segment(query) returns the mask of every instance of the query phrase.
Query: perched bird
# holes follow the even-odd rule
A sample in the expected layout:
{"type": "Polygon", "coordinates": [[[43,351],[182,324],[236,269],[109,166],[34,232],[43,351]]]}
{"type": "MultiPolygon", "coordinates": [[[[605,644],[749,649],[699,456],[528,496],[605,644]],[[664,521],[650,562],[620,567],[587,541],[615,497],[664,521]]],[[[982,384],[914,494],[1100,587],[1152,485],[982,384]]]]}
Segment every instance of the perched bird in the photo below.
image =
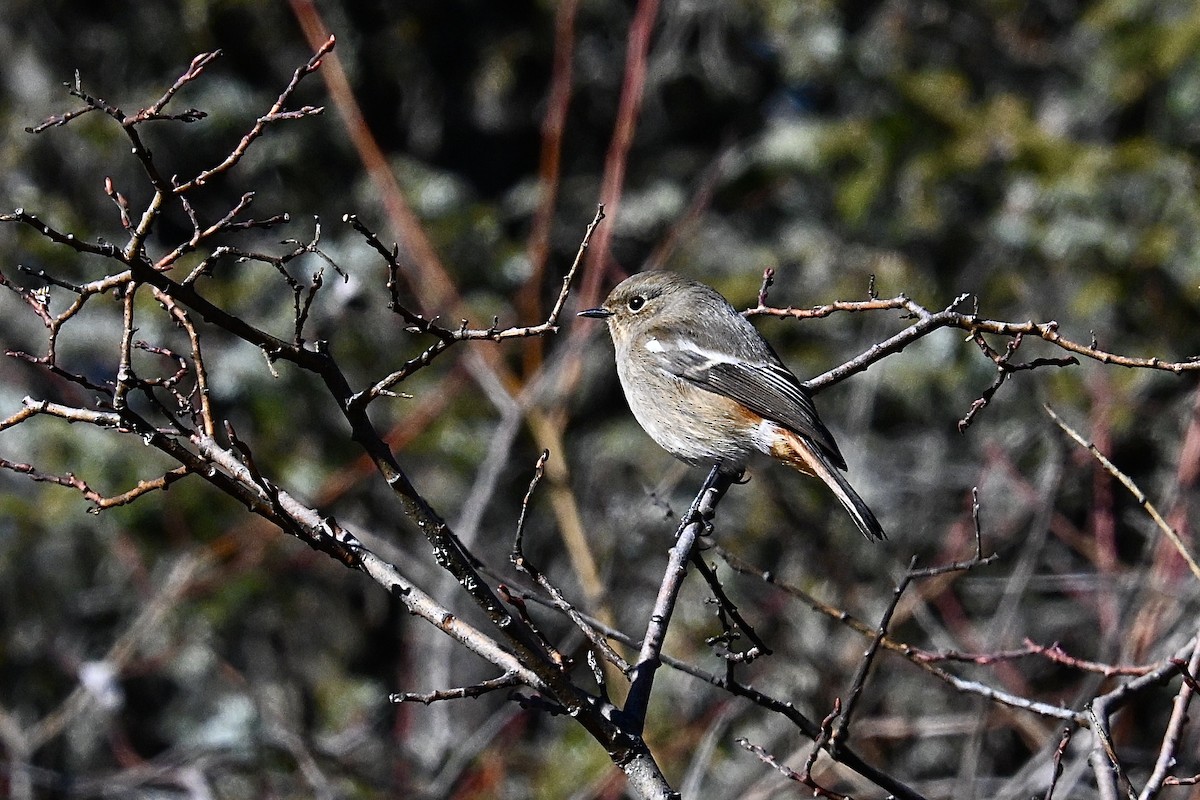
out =
{"type": "Polygon", "coordinates": [[[645,431],[665,450],[687,463],[699,466],[719,465],[726,474],[740,474],[753,452],[763,452],[799,471],[819,478],[830,488],[868,539],[886,538],[879,521],[843,475],[847,465],[831,433],[820,420],[809,394],[756,329],[713,288],[668,271],[646,271],[629,277],[615,287],[600,307],[583,310],[578,315],[606,320],[615,347],[617,372],[630,409],[645,431]]]}

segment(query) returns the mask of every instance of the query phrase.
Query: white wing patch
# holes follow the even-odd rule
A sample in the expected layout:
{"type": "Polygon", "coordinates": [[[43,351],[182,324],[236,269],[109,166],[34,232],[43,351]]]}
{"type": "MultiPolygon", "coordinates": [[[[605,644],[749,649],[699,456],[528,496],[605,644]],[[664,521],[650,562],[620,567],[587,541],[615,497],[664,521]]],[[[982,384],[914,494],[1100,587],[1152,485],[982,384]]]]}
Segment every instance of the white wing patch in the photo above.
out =
{"type": "MultiPolygon", "coordinates": [[[[690,338],[670,335],[662,338],[648,338],[643,346],[647,353],[652,353],[657,368],[702,389],[735,400],[761,416],[810,439],[827,454],[836,468],[844,469],[844,461],[831,435],[819,419],[811,400],[798,380],[785,366],[775,360],[748,361],[733,354],[704,347],[690,338]]],[[[754,432],[755,445],[773,438],[765,427],[754,432]]]]}
{"type": "Polygon", "coordinates": [[[764,418],[753,431],[752,438],[756,448],[761,452],[770,454],[775,443],[779,435],[779,428],[778,424],[768,419],[764,418]]]}
{"type": "Polygon", "coordinates": [[[704,362],[695,362],[689,363],[689,368],[697,370],[706,370],[718,364],[727,363],[741,363],[737,358],[730,354],[712,350],[702,347],[690,339],[673,339],[665,341],[652,337],[645,345],[646,349],[652,352],[664,354],[680,352],[703,358],[704,362]]]}

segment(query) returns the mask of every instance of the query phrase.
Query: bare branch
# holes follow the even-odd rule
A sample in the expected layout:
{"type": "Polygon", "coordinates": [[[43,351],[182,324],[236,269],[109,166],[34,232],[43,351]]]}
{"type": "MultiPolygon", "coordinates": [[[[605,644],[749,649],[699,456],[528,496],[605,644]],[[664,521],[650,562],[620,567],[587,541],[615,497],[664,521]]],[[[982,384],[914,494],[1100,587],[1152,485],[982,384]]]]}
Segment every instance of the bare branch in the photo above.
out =
{"type": "Polygon", "coordinates": [[[844,707],[837,716],[837,726],[828,738],[831,755],[836,755],[848,738],[851,723],[857,703],[865,686],[866,679],[882,641],[886,637],[891,619],[902,595],[911,581],[916,577],[916,556],[912,556],[905,576],[895,587],[890,601],[883,614],[874,636],[859,662],[844,707]]]}
{"type": "Polygon", "coordinates": [[[4,274],[0,271],[0,285],[8,289],[18,296],[41,320],[48,328],[54,324],[54,319],[49,309],[49,300],[47,291],[37,291],[21,287],[11,283],[4,274]]]}
{"type": "Polygon", "coordinates": [[[766,307],[769,290],[774,282],[775,270],[772,268],[766,268],[763,272],[762,280],[758,294],[758,301],[757,308],[761,309],[766,307]]]}
{"type": "Polygon", "coordinates": [[[714,466],[677,531],[675,545],[671,548],[667,567],[641,647],[638,660],[631,673],[631,684],[625,707],[622,714],[624,728],[639,734],[643,729],[655,673],[661,664],[661,651],[666,633],[696,539],[709,524],[721,499],[732,484],[735,477],[721,472],[719,464],[714,466]]]}
{"type": "Polygon", "coordinates": [[[1051,800],[1058,781],[1062,774],[1062,760],[1072,736],[1073,729],[1069,727],[1064,728],[1058,745],[1055,750],[1052,762],[1052,775],[1050,783],[1042,800],[1051,800]]]}
{"type": "Polygon", "coordinates": [[[181,115],[162,116],[163,109],[178,92],[188,84],[199,78],[203,73],[206,67],[222,55],[222,50],[216,50],[211,52],[201,53],[193,58],[188,68],[164,93],[155,103],[135,115],[135,120],[139,122],[144,120],[159,119],[178,119],[186,122],[190,122],[203,117],[202,112],[188,111],[181,115]],[[190,117],[186,115],[197,113],[201,116],[190,117]]]}
{"type": "MultiPolygon", "coordinates": [[[[90,104],[82,108],[49,117],[41,123],[35,126],[28,126],[24,128],[25,132],[33,134],[38,134],[52,127],[59,127],[64,125],[74,119],[87,114],[98,109],[90,104]]],[[[70,87],[70,83],[64,83],[63,85],[70,87]]]]}
{"type": "Polygon", "coordinates": [[[364,407],[418,370],[428,365],[451,345],[460,341],[477,340],[500,341],[508,339],[541,336],[558,331],[558,318],[569,294],[573,280],[588,248],[594,232],[605,217],[604,206],[600,204],[593,219],[588,225],[574,260],[564,279],[558,296],[546,320],[540,324],[499,329],[496,324],[486,329],[468,329],[465,319],[458,330],[449,330],[409,310],[398,301],[395,275],[399,268],[397,260],[398,248],[388,249],[356,216],[348,215],[343,219],[363,236],[372,247],[385,258],[389,269],[388,287],[392,294],[392,309],[401,315],[416,332],[427,333],[437,337],[437,341],[418,356],[405,363],[401,368],[382,379],[369,389],[353,398],[353,403],[364,407]]]}
{"type": "MultiPolygon", "coordinates": [[[[727,692],[734,696],[744,698],[764,709],[782,716],[790,722],[807,737],[814,739],[820,735],[820,725],[805,715],[794,703],[781,700],[734,679],[727,671],[725,675],[718,675],[665,653],[660,653],[661,664],[689,675],[727,692]]],[[[849,747],[843,747],[836,760],[902,800],[924,800],[923,795],[889,774],[868,763],[849,747]]],[[[588,622],[607,636],[628,646],[639,647],[641,642],[617,629],[593,618],[588,618],[588,622]]],[[[551,602],[530,593],[525,599],[551,606],[551,602]]]]}
{"type": "Polygon", "coordinates": [[[129,504],[143,495],[158,490],[166,491],[174,482],[191,473],[187,467],[178,467],[155,479],[139,481],[134,488],[114,496],[106,496],[95,490],[82,479],[70,472],[60,476],[45,473],[28,464],[12,462],[0,457],[0,467],[16,473],[27,475],[32,481],[51,483],[76,490],[93,505],[87,509],[89,513],[98,513],[109,508],[129,504]]]}
{"type": "Polygon", "coordinates": [[[562,591],[556,586],[535,566],[526,558],[523,548],[524,527],[528,508],[534,492],[544,474],[545,466],[549,456],[549,451],[543,451],[536,464],[534,474],[522,503],[510,556],[510,560],[517,569],[533,578],[548,595],[556,608],[567,615],[592,644],[594,648],[623,673],[628,674],[632,668],[630,664],[614,650],[597,630],[566,598],[562,591]]]}
{"type": "Polygon", "coordinates": [[[202,230],[190,205],[185,198],[181,198],[183,205],[193,224],[193,236],[154,263],[154,268],[159,271],[165,271],[171,268],[178,260],[182,256],[193,251],[203,242],[217,233],[228,230],[236,218],[253,202],[254,192],[246,192],[226,215],[216,222],[202,230]]]}
{"type": "Polygon", "coordinates": [[[454,699],[473,698],[498,690],[522,685],[519,675],[507,673],[501,676],[469,686],[452,689],[435,691],[423,694],[411,692],[395,693],[389,696],[389,700],[394,703],[417,702],[427,705],[437,702],[454,699]]]}
{"type": "Polygon", "coordinates": [[[215,431],[215,422],[211,406],[207,372],[202,352],[199,334],[186,310],[181,307],[168,295],[153,287],[154,296],[176,323],[186,331],[191,349],[193,374],[195,379],[195,393],[199,406],[193,405],[194,415],[207,435],[212,436],[215,431]]]}
{"type": "MultiPolygon", "coordinates": [[[[1110,716],[1141,693],[1185,671],[1187,665],[1179,663],[1183,657],[1189,659],[1189,663],[1198,658],[1200,651],[1200,633],[1179,650],[1175,658],[1169,659],[1157,669],[1120,685],[1108,692],[1093,699],[1086,712],[1087,723],[1093,733],[1093,745],[1090,760],[1102,797],[1115,797],[1118,791],[1130,798],[1138,796],[1122,766],[1109,730],[1110,716]]],[[[1163,743],[1166,748],[1178,734],[1169,727],[1163,743]]],[[[1191,690],[1185,684],[1180,691],[1189,701],[1191,690]],[[1183,694],[1185,687],[1189,692],[1183,694]]],[[[1179,708],[1179,695],[1175,706],[1179,708]]]]}
{"type": "MultiPolygon", "coordinates": [[[[737,738],[736,743],[759,758],[762,762],[772,767],[791,780],[806,786],[811,790],[811,796],[823,798],[830,800],[854,800],[851,796],[837,793],[820,786],[811,776],[812,759],[807,763],[803,772],[797,772],[781,762],[759,745],[754,744],[744,738],[737,738]]],[[[812,752],[814,757],[819,748],[815,746],[812,752]]],[[[832,719],[832,714],[827,720],[832,719]]],[[[822,730],[826,729],[823,724],[822,730]]]]}
{"type": "Polygon", "coordinates": [[[1086,449],[1097,459],[1107,472],[1119,481],[1133,496],[1138,503],[1147,513],[1172,544],[1187,564],[1193,575],[1200,581],[1200,567],[1177,532],[1162,516],[1132,479],[1119,470],[1094,444],[1086,440],[1059,417],[1047,404],[1045,410],[1059,427],[1078,444],[1086,449]]]}
{"type": "Polygon", "coordinates": [[[222,162],[201,172],[187,182],[173,186],[173,193],[181,195],[205,184],[214,177],[229,170],[239,162],[256,139],[263,134],[267,126],[275,122],[323,113],[324,108],[307,106],[294,111],[286,112],[282,110],[288,102],[302,80],[320,67],[322,58],[334,48],[336,37],[330,36],[306,64],[296,69],[291,80],[266,114],[260,117],[254,125],[222,162]]]}
{"type": "Polygon", "coordinates": [[[721,644],[718,655],[732,663],[748,663],[763,655],[770,655],[772,651],[744,618],[737,607],[729,597],[714,570],[705,561],[701,553],[692,551],[691,561],[708,584],[718,608],[718,615],[722,621],[723,633],[717,637],[711,637],[705,642],[710,645],[721,644]],[[734,639],[741,635],[736,631],[741,631],[751,643],[751,647],[743,651],[736,652],[729,648],[734,639]],[[732,627],[726,623],[726,618],[733,623],[732,627]]]}
{"type": "MultiPolygon", "coordinates": [[[[879,641],[881,647],[900,654],[960,692],[977,695],[998,703],[1055,719],[1086,725],[1086,718],[1083,713],[1039,701],[1035,701],[976,681],[962,679],[927,662],[917,655],[926,652],[886,636],[879,641]]],[[[803,602],[812,609],[846,626],[862,636],[874,639],[878,629],[860,620],[846,610],[824,603],[798,587],[780,580],[773,572],[754,567],[723,548],[717,547],[717,552],[737,572],[756,577],[803,602]]]]}
{"type": "MultiPolygon", "coordinates": [[[[882,342],[873,345],[865,352],[836,368],[805,382],[806,389],[815,392],[860,372],[889,355],[900,352],[911,343],[940,328],[953,327],[967,331],[973,338],[985,333],[1010,337],[1035,336],[1069,352],[1108,364],[1137,368],[1164,370],[1177,374],[1200,371],[1200,356],[1174,362],[1156,358],[1139,358],[1117,354],[1099,349],[1094,343],[1084,345],[1061,336],[1058,332],[1059,322],[1009,322],[982,318],[976,313],[963,313],[953,309],[968,296],[959,297],[944,310],[933,313],[903,294],[889,299],[874,298],[864,301],[841,301],[805,309],[768,307],[762,304],[742,312],[747,316],[765,315],[799,319],[823,318],[835,313],[889,310],[902,310],[918,322],[882,342]]],[[[1032,369],[1043,366],[1064,366],[1072,363],[1070,359],[1038,359],[1019,368],[1032,369]]]]}
{"type": "Polygon", "coordinates": [[[101,256],[107,258],[117,257],[118,251],[114,245],[107,243],[93,243],[78,239],[72,234],[62,233],[43,222],[35,215],[27,213],[22,208],[18,208],[7,214],[0,214],[0,222],[16,222],[29,226],[46,238],[54,242],[71,248],[78,252],[101,256]]]}
{"type": "Polygon", "coordinates": [[[909,646],[907,655],[914,660],[930,663],[945,661],[954,661],[985,665],[1035,656],[1040,656],[1052,662],[1084,672],[1092,672],[1106,677],[1127,676],[1140,676],[1156,669],[1161,665],[1140,665],[1118,666],[1077,658],[1065,652],[1057,642],[1045,647],[1026,638],[1021,649],[984,653],[966,653],[952,650],[928,651],[909,646]]]}
{"type": "Polygon", "coordinates": [[[1047,358],[1037,358],[1030,362],[1014,364],[1010,361],[1022,343],[1024,334],[1018,333],[1007,343],[1005,354],[1000,354],[990,347],[979,330],[972,332],[971,338],[980,348],[983,353],[997,365],[997,375],[993,382],[971,406],[966,415],[959,421],[957,426],[960,433],[964,432],[976,415],[988,405],[996,393],[1013,372],[1031,370],[1045,366],[1062,367],[1079,364],[1078,360],[1073,356],[1059,359],[1047,358]]]}
{"type": "Polygon", "coordinates": [[[1196,682],[1191,676],[1195,675],[1200,668],[1200,633],[1195,637],[1191,654],[1186,664],[1177,664],[1181,671],[1183,678],[1173,703],[1171,716],[1166,727],[1152,773],[1137,800],[1150,800],[1158,795],[1176,762],[1176,752],[1182,739],[1185,725],[1188,720],[1188,710],[1196,690],[1196,682]]]}

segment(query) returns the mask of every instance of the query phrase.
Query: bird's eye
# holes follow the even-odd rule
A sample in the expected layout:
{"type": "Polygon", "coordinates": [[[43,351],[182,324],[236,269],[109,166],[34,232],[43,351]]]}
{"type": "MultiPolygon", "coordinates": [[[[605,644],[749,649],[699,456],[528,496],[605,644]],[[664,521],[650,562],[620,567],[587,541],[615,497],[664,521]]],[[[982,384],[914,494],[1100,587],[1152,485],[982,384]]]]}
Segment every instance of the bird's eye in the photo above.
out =
{"type": "Polygon", "coordinates": [[[645,298],[639,295],[634,295],[628,302],[628,308],[635,313],[641,310],[645,303],[645,298]]]}

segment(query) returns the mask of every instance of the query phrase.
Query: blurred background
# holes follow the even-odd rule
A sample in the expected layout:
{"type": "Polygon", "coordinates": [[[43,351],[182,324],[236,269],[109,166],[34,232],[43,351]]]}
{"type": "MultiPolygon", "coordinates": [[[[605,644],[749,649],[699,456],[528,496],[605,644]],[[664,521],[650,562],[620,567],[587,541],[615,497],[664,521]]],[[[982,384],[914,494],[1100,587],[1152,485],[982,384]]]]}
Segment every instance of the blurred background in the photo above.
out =
{"type": "MultiPolygon", "coordinates": [[[[151,193],[119,125],[94,113],[34,136],[23,129],[79,105],[62,84],[72,81],[130,113],[155,101],[202,50],[224,53],[167,108],[208,112],[198,123],[159,122],[141,129],[165,173],[187,176],[224,158],[310,55],[321,27],[337,35],[336,59],[302,84],[295,102],[327,107],[324,115],[276,125],[195,202],[213,220],[252,190],[255,216],[289,212],[289,225],[238,239],[239,247],[277,253],[321,228],[321,248],[350,278],[327,277],[310,323],[359,387],[379,379],[430,344],[389,311],[384,264],[341,219],[351,212],[402,249],[402,299],[451,325],[532,324],[543,320],[599,201],[609,210],[557,335],[538,342],[463,343],[398,388],[412,396],[378,402],[373,413],[414,483],[482,559],[504,571],[521,501],[542,448],[553,450],[553,480],[533,499],[526,535],[528,554],[583,606],[640,637],[677,523],[704,476],[678,465],[639,430],[623,404],[602,325],[573,318],[628,273],[659,265],[715,285],[740,309],[755,305],[764,268],[775,269],[772,305],[804,307],[840,300],[905,294],[935,312],[968,292],[984,318],[1059,322],[1063,336],[1122,354],[1181,361],[1200,352],[1200,9],[1192,2],[676,2],[74,3],[12,1],[0,21],[0,209],[23,208],[82,238],[125,241],[106,176],[140,209],[151,193]]],[[[439,690],[491,677],[489,668],[407,614],[372,582],[268,527],[196,478],[97,516],[76,492],[0,471],[0,723],[7,772],[29,764],[36,796],[621,798],[622,781],[602,750],[571,722],[524,710],[499,695],[427,705],[388,703],[389,692],[439,690]]],[[[1059,641],[1073,656],[1108,663],[1149,663],[1175,652],[1200,609],[1195,585],[1133,500],[1047,419],[1046,402],[1110,455],[1189,538],[1200,456],[1195,377],[1097,364],[1016,373],[963,434],[957,425],[997,372],[961,331],[942,330],[816,397],[848,460],[851,478],[891,534],[884,545],[866,543],[820,486],[782,469],[758,469],[721,504],[713,538],[747,560],[874,624],[912,554],[931,564],[971,555],[970,490],[978,486],[988,567],[914,591],[897,614],[896,635],[922,648],[988,652],[1059,641]]],[[[206,331],[217,416],[231,420],[267,475],[352,528],[458,613],[473,613],[359,452],[320,383],[288,367],[273,376],[259,351],[206,331]]],[[[929,797],[1024,797],[1044,793],[1061,724],[955,692],[897,658],[885,657],[868,687],[854,746],[929,797]]],[[[666,671],[658,686],[647,738],[670,777],[697,798],[794,796],[781,777],[732,743],[741,735],[801,764],[809,743],[785,723],[694,678],[666,671]]],[[[776,652],[738,674],[820,719],[846,690],[863,640],[751,577],[735,575],[714,555],[727,589],[776,652]]],[[[38,419],[0,434],[0,456],[118,493],[173,466],[121,436],[38,419]]],[[[829,370],[910,324],[891,311],[755,322],[802,379],[829,370]]],[[[283,337],[290,335],[292,299],[270,266],[234,264],[202,287],[208,298],[283,337]]],[[[957,673],[1038,700],[1076,706],[1096,693],[1100,680],[1041,658],[955,667],[957,673]]],[[[18,264],[73,282],[97,278],[106,266],[12,226],[0,227],[0,271],[21,287],[42,285],[18,264]]],[[[75,370],[101,379],[114,373],[121,304],[102,297],[64,331],[58,353],[75,370]]],[[[667,650],[720,675],[725,666],[703,642],[719,630],[702,583],[691,575],[667,650]]],[[[0,360],[0,418],[17,412],[22,396],[88,405],[87,394],[18,358],[0,360]]],[[[1153,762],[1170,694],[1125,717],[1116,742],[1135,773],[1153,762]]],[[[46,352],[45,328],[14,293],[2,293],[0,339],[7,351],[46,352]]],[[[191,234],[187,217],[172,211],[149,244],[162,253],[191,234]]],[[[180,333],[148,314],[138,336],[187,350],[180,333]]],[[[1199,772],[1194,731],[1181,749],[1180,775],[1199,772]]],[[[825,784],[875,796],[836,767],[825,784]]],[[[1029,340],[1017,360],[1066,354],[1029,340]]],[[[1093,796],[1078,773],[1055,797],[1093,796]]],[[[288,267],[300,278],[322,266],[314,256],[288,267]]],[[[545,612],[539,620],[570,642],[568,628],[545,612]]],[[[1083,758],[1084,733],[1067,760],[1083,758]]]]}

